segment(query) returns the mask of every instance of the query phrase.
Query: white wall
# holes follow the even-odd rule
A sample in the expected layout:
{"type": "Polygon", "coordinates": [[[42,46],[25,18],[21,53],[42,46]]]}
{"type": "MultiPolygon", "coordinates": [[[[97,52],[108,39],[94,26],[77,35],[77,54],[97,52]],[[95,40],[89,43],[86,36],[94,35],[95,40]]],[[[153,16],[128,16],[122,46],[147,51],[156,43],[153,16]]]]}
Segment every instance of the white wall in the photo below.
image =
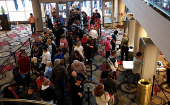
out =
{"type": "Polygon", "coordinates": [[[162,52],[169,62],[170,62],[170,44],[169,46],[170,38],[170,21],[169,21],[162,16],[150,7],[140,0],[122,0],[125,4],[130,10],[133,14],[134,16],[139,22],[148,34],[159,49],[162,52]]]}

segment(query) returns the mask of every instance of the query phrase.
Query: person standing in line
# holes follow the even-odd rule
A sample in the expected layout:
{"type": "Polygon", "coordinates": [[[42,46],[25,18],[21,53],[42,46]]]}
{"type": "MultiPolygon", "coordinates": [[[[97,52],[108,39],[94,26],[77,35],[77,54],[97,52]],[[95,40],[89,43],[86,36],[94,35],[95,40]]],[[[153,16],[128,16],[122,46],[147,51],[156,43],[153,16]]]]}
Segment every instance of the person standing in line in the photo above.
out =
{"type": "Polygon", "coordinates": [[[45,69],[47,61],[51,61],[51,55],[49,51],[47,51],[47,47],[45,45],[42,49],[43,52],[42,57],[42,61],[41,66],[42,64],[41,70],[45,71],[45,69]]]}
{"type": "Polygon", "coordinates": [[[64,67],[60,66],[60,59],[56,59],[54,65],[55,65],[52,69],[52,80],[55,82],[57,90],[58,99],[57,100],[57,104],[62,105],[64,105],[65,95],[65,80],[66,82],[65,78],[66,79],[68,75],[66,69],[64,67]]]}
{"type": "Polygon", "coordinates": [[[83,80],[80,76],[77,76],[75,80],[76,80],[75,84],[73,84],[71,89],[72,95],[72,105],[82,105],[83,103],[83,96],[84,92],[83,94],[84,90],[82,84],[81,84],[83,80]]]}
{"type": "Polygon", "coordinates": [[[89,36],[88,39],[86,46],[86,60],[87,58],[89,63],[92,58],[92,56],[94,49],[93,51],[94,45],[94,41],[93,41],[91,36],[89,36]]]}
{"type": "Polygon", "coordinates": [[[36,21],[32,13],[30,13],[29,21],[31,24],[32,35],[33,33],[34,35],[36,31],[35,22],[36,21]]]}
{"type": "Polygon", "coordinates": [[[113,105],[114,103],[114,94],[115,96],[117,92],[117,88],[116,81],[113,80],[114,74],[113,72],[109,72],[108,74],[108,78],[104,79],[102,83],[103,83],[105,88],[103,89],[109,93],[111,100],[110,101],[110,105],[113,105]]]}
{"type": "Polygon", "coordinates": [[[121,61],[123,61],[124,59],[124,52],[125,54],[125,59],[127,62],[128,60],[128,55],[129,51],[127,50],[129,50],[128,43],[129,39],[128,39],[126,34],[125,33],[123,39],[122,37],[121,46],[121,61]]]}
{"type": "Polygon", "coordinates": [[[20,72],[23,76],[24,78],[25,76],[24,82],[24,86],[28,87],[29,86],[30,78],[30,61],[29,57],[25,56],[25,52],[23,52],[22,51],[21,56],[17,61],[17,65],[18,64],[20,68],[20,72]]]}
{"type": "Polygon", "coordinates": [[[109,64],[111,68],[111,70],[112,70],[114,74],[114,78],[112,78],[116,80],[117,78],[117,71],[118,65],[116,57],[117,53],[117,51],[112,51],[111,54],[112,55],[108,57],[107,61],[109,64]]]}
{"type": "Polygon", "coordinates": [[[112,36],[111,44],[112,46],[112,51],[115,50],[116,44],[116,35],[119,33],[117,32],[119,31],[115,30],[113,35],[112,36]]]}
{"type": "Polygon", "coordinates": [[[95,11],[96,12],[95,14],[100,20],[101,16],[98,12],[97,8],[95,11]]]}
{"type": "Polygon", "coordinates": [[[106,61],[110,55],[111,47],[110,40],[112,39],[111,36],[108,36],[106,40],[105,38],[105,43],[104,41],[105,45],[106,57],[106,61]]]}
{"type": "Polygon", "coordinates": [[[101,83],[97,85],[93,91],[93,94],[96,100],[96,103],[99,105],[108,105],[108,103],[110,99],[109,93],[105,91],[104,90],[104,85],[101,83]]]}
{"type": "Polygon", "coordinates": [[[53,29],[53,25],[51,19],[50,20],[49,15],[46,15],[46,24],[47,28],[52,29],[53,29]]]}

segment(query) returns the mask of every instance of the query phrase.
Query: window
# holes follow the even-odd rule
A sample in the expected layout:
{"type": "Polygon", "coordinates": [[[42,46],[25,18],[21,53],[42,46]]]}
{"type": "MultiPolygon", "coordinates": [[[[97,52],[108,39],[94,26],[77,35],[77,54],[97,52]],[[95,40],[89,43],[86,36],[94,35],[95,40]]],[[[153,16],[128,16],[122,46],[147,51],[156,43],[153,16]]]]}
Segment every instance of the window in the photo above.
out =
{"type": "Polygon", "coordinates": [[[0,6],[4,6],[3,7],[5,11],[5,14],[9,14],[10,21],[27,21],[30,15],[30,13],[33,13],[32,8],[32,4],[31,0],[1,0],[0,2],[0,6]]]}

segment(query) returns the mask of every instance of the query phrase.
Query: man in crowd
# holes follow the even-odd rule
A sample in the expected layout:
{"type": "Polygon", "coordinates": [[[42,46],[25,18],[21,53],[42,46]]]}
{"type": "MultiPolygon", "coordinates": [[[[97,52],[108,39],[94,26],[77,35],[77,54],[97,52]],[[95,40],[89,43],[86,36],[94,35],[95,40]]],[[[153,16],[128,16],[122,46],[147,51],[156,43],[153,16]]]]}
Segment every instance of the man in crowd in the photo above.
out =
{"type": "Polygon", "coordinates": [[[53,8],[52,10],[53,22],[54,23],[56,23],[57,17],[57,13],[56,8],[53,8]]]}
{"type": "Polygon", "coordinates": [[[74,60],[72,64],[71,65],[71,71],[76,71],[74,72],[84,74],[86,69],[84,63],[77,61],[79,60],[74,60]]]}
{"type": "Polygon", "coordinates": [[[59,15],[60,19],[62,25],[65,25],[65,21],[63,17],[61,16],[63,15],[59,15]]]}
{"type": "Polygon", "coordinates": [[[95,14],[100,20],[101,16],[98,12],[97,8],[95,11],[96,12],[95,14]]]}
{"type": "Polygon", "coordinates": [[[72,33],[72,38],[74,41],[77,35],[78,30],[78,26],[76,24],[74,20],[73,24],[69,27],[69,29],[72,33]]]}
{"type": "Polygon", "coordinates": [[[82,33],[88,35],[89,35],[88,26],[88,24],[85,24],[83,30],[82,28],[82,33]]]}
{"type": "Polygon", "coordinates": [[[125,33],[123,39],[122,37],[121,46],[121,61],[123,61],[124,59],[124,53],[125,55],[125,59],[127,62],[128,60],[128,51],[129,53],[128,49],[129,51],[128,43],[129,39],[128,39],[126,34],[125,33]]]}
{"type": "Polygon", "coordinates": [[[42,61],[41,66],[42,64],[41,70],[45,71],[45,69],[47,61],[51,61],[51,55],[49,51],[47,51],[47,47],[45,45],[42,49],[43,52],[42,57],[42,61]]]}
{"type": "Polygon", "coordinates": [[[106,70],[102,71],[101,76],[100,76],[102,80],[106,78],[108,78],[108,73],[111,71],[110,66],[109,64],[106,64],[106,70]]]}
{"type": "Polygon", "coordinates": [[[53,25],[51,19],[50,20],[49,15],[46,15],[46,24],[47,28],[52,29],[53,29],[53,25]]]}
{"type": "Polygon", "coordinates": [[[112,39],[111,36],[108,36],[106,40],[105,38],[105,45],[106,57],[106,61],[107,59],[110,55],[111,47],[110,40],[112,39]]]}
{"type": "Polygon", "coordinates": [[[94,41],[93,41],[91,36],[89,36],[88,39],[86,46],[86,60],[87,58],[89,62],[92,58],[93,51],[94,45],[94,41]]]}
{"type": "Polygon", "coordinates": [[[125,85],[125,89],[126,88],[129,90],[135,88],[134,86],[131,86],[131,83],[133,83],[137,85],[138,81],[140,80],[140,76],[142,68],[142,63],[143,65],[142,60],[142,53],[141,52],[137,52],[136,55],[137,56],[133,58],[133,69],[132,70],[133,78],[126,87],[125,85]]]}
{"type": "Polygon", "coordinates": [[[65,103],[64,99],[65,95],[64,97],[65,93],[64,94],[65,89],[65,80],[66,82],[65,78],[68,76],[66,71],[64,67],[60,66],[60,60],[58,59],[56,59],[54,63],[55,66],[52,68],[52,79],[55,83],[57,88],[58,99],[57,100],[57,104],[62,105],[64,105],[64,101],[65,103]]]}
{"type": "Polygon", "coordinates": [[[18,64],[20,68],[20,72],[23,76],[24,78],[25,76],[24,81],[24,86],[28,87],[29,86],[30,78],[30,61],[29,57],[25,56],[25,52],[23,52],[22,51],[21,56],[17,61],[17,65],[18,64]]]}
{"type": "Polygon", "coordinates": [[[115,50],[116,44],[116,35],[119,33],[117,32],[119,31],[115,30],[113,35],[112,36],[111,44],[112,46],[112,51],[115,50]]]}
{"type": "MultiPolygon", "coordinates": [[[[22,93],[19,97],[21,99],[34,100],[36,100],[35,94],[33,93],[36,87],[34,84],[31,84],[28,89],[28,92],[27,90],[22,93]]],[[[35,105],[37,104],[28,103],[24,103],[24,105],[35,105]]]]}
{"type": "Polygon", "coordinates": [[[34,35],[36,31],[35,22],[36,21],[32,13],[30,13],[29,21],[31,24],[32,35],[33,33],[34,35]]]}

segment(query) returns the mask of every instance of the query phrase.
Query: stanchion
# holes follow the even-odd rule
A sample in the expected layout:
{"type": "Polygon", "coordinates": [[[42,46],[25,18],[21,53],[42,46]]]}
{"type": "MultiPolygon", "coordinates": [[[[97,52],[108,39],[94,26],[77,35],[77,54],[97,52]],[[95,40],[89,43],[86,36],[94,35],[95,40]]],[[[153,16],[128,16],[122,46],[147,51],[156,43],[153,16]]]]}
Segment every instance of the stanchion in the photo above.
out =
{"type": "Polygon", "coordinates": [[[155,79],[155,74],[153,77],[152,89],[151,96],[153,96],[154,85],[155,79]]]}
{"type": "Polygon", "coordinates": [[[13,52],[15,63],[16,64],[17,64],[16,55],[15,57],[15,52],[13,52]]]}
{"type": "Polygon", "coordinates": [[[100,25],[100,37],[101,35],[101,23],[100,25]]]}
{"type": "Polygon", "coordinates": [[[91,75],[88,75],[88,80],[92,80],[91,81],[95,79],[96,78],[92,76],[92,60],[91,58],[89,62],[91,75]]]}
{"type": "Polygon", "coordinates": [[[170,105],[170,101],[168,101],[168,105],[170,105]]]}
{"type": "Polygon", "coordinates": [[[88,94],[88,105],[90,105],[90,97],[89,86],[87,86],[88,94]]]}

